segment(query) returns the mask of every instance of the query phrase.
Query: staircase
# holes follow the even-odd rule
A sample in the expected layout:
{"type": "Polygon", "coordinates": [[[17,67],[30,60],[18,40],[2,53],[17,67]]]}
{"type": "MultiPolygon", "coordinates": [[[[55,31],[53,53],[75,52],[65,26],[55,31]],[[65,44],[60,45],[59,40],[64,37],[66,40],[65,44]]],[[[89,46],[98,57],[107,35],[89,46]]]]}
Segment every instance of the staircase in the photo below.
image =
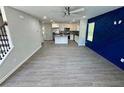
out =
{"type": "Polygon", "coordinates": [[[11,48],[9,42],[8,36],[7,35],[5,26],[7,26],[7,22],[3,22],[1,26],[0,24],[0,64],[5,57],[6,57],[9,52],[9,51],[11,48]]]}

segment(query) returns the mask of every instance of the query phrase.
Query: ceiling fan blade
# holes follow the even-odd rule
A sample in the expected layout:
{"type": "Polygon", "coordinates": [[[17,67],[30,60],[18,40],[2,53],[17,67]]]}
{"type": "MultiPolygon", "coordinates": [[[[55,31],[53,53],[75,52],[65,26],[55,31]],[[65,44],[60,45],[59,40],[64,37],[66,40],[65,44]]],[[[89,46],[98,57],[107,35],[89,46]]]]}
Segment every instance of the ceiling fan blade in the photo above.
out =
{"type": "Polygon", "coordinates": [[[70,7],[68,6],[66,7],[65,8],[66,11],[70,11],[70,7]]]}
{"type": "Polygon", "coordinates": [[[84,8],[79,8],[81,9],[77,9],[75,10],[69,12],[71,13],[76,13],[84,11],[84,8]]]}
{"type": "Polygon", "coordinates": [[[83,16],[84,15],[75,14],[71,14],[70,17],[78,18],[83,16]]]}

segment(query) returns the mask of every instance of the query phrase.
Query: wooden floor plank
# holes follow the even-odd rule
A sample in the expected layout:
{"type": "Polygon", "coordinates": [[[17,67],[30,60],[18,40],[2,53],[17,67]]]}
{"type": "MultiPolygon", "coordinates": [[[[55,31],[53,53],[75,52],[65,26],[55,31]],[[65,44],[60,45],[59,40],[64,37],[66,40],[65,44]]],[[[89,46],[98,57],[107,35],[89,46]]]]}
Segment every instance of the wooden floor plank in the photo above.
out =
{"type": "Polygon", "coordinates": [[[7,80],[0,86],[15,87],[19,87],[17,86],[24,87],[32,86],[37,87],[80,87],[103,87],[113,87],[124,86],[124,72],[118,68],[102,57],[91,50],[85,47],[78,47],[76,43],[72,41],[69,42],[69,45],[55,45],[53,41],[48,41],[44,43],[43,48],[42,48],[34,55],[22,66],[7,80]]]}

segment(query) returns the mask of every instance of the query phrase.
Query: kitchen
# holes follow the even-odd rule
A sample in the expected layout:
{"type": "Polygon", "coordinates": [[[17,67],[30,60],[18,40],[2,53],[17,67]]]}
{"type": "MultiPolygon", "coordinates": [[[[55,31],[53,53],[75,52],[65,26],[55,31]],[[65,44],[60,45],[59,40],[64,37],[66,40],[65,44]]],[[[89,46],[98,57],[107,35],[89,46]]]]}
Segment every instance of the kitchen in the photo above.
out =
{"type": "Polygon", "coordinates": [[[79,24],[77,23],[49,23],[49,27],[48,28],[48,23],[42,23],[42,30],[45,30],[43,32],[43,36],[49,37],[45,39],[44,37],[44,40],[54,40],[55,44],[68,44],[68,41],[71,40],[76,41],[74,42],[78,43],[79,33],[79,24]]]}

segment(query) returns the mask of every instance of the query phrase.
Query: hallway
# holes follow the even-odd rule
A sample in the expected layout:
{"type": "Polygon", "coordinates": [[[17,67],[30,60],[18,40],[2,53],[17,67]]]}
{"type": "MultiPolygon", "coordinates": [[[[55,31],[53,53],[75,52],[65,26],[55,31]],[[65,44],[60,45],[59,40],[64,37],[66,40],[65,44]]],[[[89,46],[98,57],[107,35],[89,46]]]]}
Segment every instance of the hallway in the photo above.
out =
{"type": "Polygon", "coordinates": [[[124,86],[124,73],[118,68],[112,64],[102,57],[97,54],[91,50],[85,47],[77,47],[76,43],[72,41],[69,41],[69,45],[55,45],[53,41],[49,41],[45,42],[42,48],[34,55],[22,66],[10,77],[0,86],[16,87],[20,86],[21,87],[27,86],[28,87],[32,86],[36,87],[40,86],[47,87],[72,87],[76,86],[75,87],[81,86],[79,87],[96,86],[120,86],[124,86]]]}

